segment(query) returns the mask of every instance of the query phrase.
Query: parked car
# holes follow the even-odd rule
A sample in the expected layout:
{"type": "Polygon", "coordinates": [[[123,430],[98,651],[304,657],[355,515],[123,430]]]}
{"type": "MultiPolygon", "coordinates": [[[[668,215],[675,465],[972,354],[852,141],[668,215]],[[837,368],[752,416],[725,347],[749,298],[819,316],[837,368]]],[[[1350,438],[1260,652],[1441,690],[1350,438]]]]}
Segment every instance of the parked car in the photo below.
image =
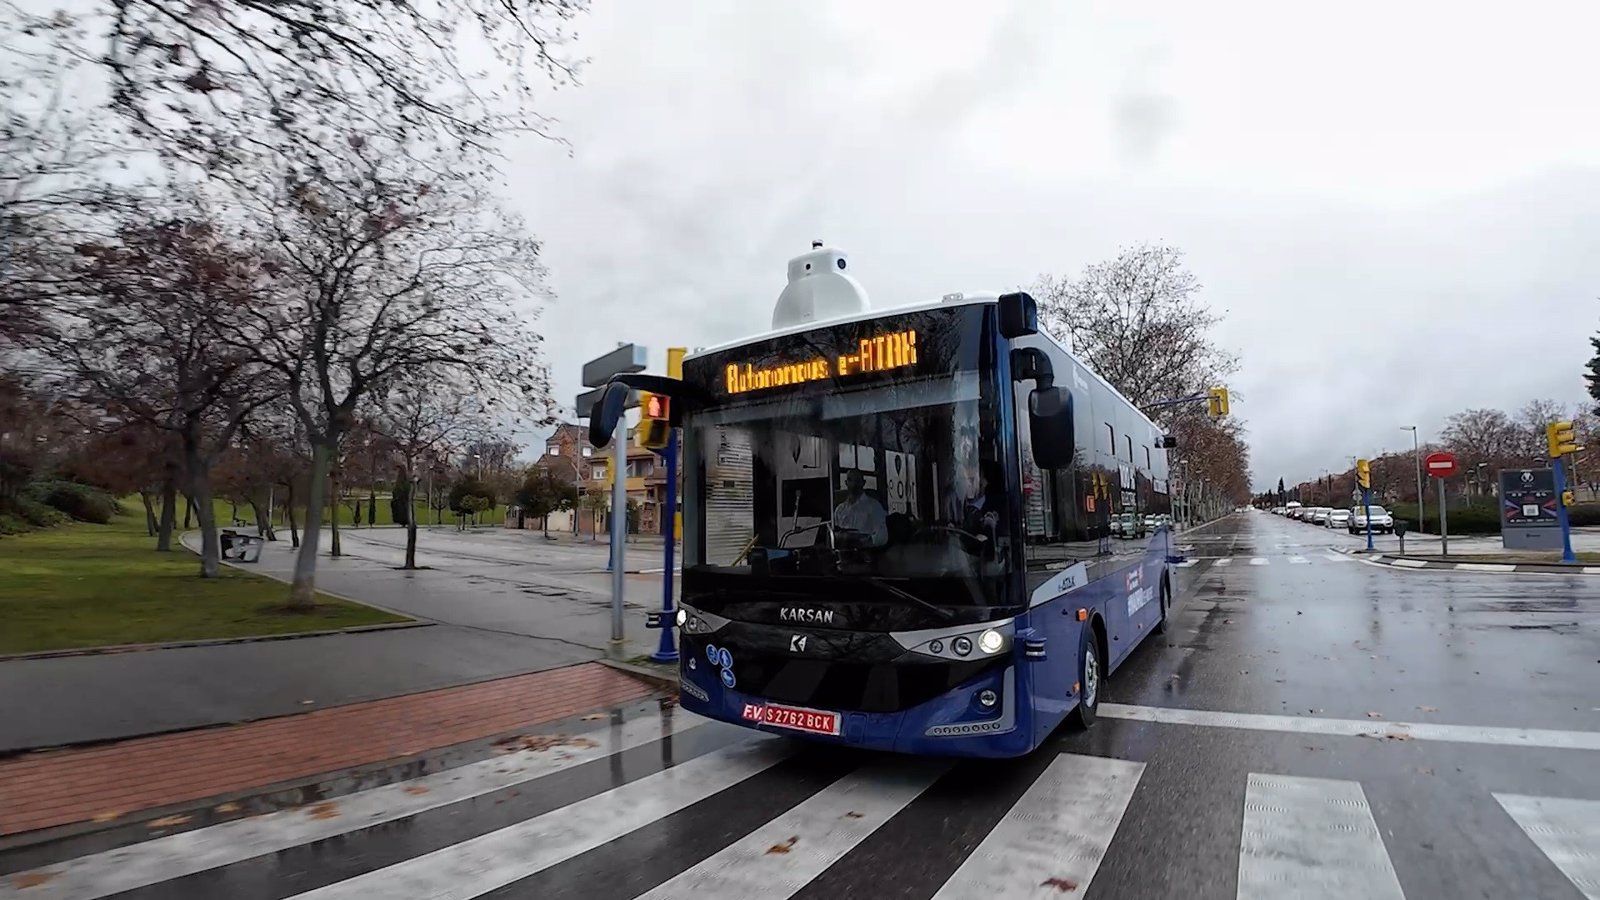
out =
{"type": "Polygon", "coordinates": [[[1313,524],[1320,525],[1326,525],[1329,515],[1332,511],[1331,508],[1323,507],[1318,507],[1313,509],[1310,520],[1313,524]]]}
{"type": "Polygon", "coordinates": [[[1356,506],[1351,509],[1348,524],[1349,531],[1353,534],[1364,534],[1367,529],[1367,514],[1370,510],[1371,522],[1371,531],[1381,533],[1392,533],[1394,529],[1394,521],[1392,515],[1385,508],[1375,505],[1368,507],[1356,506]]]}
{"type": "Polygon", "coordinates": [[[1297,520],[1301,519],[1305,511],[1305,507],[1298,504],[1290,504],[1286,510],[1286,514],[1289,518],[1297,520]]]}
{"type": "Polygon", "coordinates": [[[1127,538],[1134,538],[1143,536],[1146,530],[1142,519],[1132,512],[1126,512],[1113,517],[1111,524],[1111,533],[1116,536],[1127,538]]]}
{"type": "Polygon", "coordinates": [[[1350,523],[1351,515],[1350,511],[1339,509],[1334,509],[1329,512],[1326,524],[1327,528],[1348,528],[1350,523]]]}

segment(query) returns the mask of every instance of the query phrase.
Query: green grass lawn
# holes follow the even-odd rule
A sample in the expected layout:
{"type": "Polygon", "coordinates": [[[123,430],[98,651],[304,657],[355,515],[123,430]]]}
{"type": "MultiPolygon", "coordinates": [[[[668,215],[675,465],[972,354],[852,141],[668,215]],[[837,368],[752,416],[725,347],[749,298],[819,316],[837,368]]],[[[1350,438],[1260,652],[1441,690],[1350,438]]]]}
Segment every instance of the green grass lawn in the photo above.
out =
{"type": "Polygon", "coordinates": [[[319,594],[317,609],[307,615],[282,611],[288,588],[286,584],[225,567],[217,579],[199,579],[197,557],[183,549],[159,554],[144,529],[142,514],[121,516],[106,526],[76,524],[0,539],[0,654],[123,644],[293,633],[406,621],[405,617],[319,594]]]}
{"type": "MultiPolygon", "coordinates": [[[[366,519],[368,507],[364,500],[362,507],[362,526],[354,526],[352,508],[341,502],[336,513],[341,528],[367,527],[366,519]]],[[[214,500],[215,514],[219,527],[230,527],[234,507],[228,500],[214,500]]],[[[478,521],[483,525],[499,525],[504,522],[506,506],[502,504],[479,514],[478,521]]],[[[435,525],[436,512],[419,502],[413,506],[419,527],[435,525]]],[[[388,499],[380,497],[376,503],[377,525],[384,526],[394,524],[388,499]]],[[[447,509],[438,514],[439,526],[453,526],[458,516],[447,509]]],[[[253,513],[247,504],[241,504],[236,508],[240,518],[253,523],[253,513]]],[[[138,497],[134,496],[131,500],[126,498],[122,501],[125,509],[133,510],[140,509],[138,497]]],[[[303,527],[305,516],[304,506],[296,506],[296,524],[303,527]]],[[[279,508],[277,527],[287,532],[287,524],[279,508]]],[[[182,525],[183,517],[180,509],[178,524],[182,525]]],[[[191,519],[191,527],[196,529],[199,525],[191,519]]],[[[324,526],[329,523],[325,517],[324,526]]]]}

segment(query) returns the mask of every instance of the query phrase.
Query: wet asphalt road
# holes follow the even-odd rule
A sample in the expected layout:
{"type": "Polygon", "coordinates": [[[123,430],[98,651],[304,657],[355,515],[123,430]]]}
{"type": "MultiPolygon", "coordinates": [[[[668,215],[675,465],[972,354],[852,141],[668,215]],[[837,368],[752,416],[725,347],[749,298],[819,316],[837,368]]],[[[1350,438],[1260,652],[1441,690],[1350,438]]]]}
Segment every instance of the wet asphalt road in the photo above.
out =
{"type": "Polygon", "coordinates": [[[475,794],[404,782],[374,789],[363,801],[393,818],[374,825],[295,818],[244,834],[204,828],[177,835],[167,847],[136,829],[0,856],[0,874],[43,867],[52,877],[37,889],[11,891],[0,877],[0,895],[158,897],[581,897],[587,900],[639,897],[945,897],[1600,897],[1600,578],[1394,571],[1327,551],[1356,539],[1252,512],[1182,536],[1194,561],[1180,570],[1172,628],[1136,651],[1108,682],[1100,720],[1087,732],[1064,729],[1027,759],[1002,761],[922,761],[824,749],[643,706],[620,711],[583,741],[523,758],[491,757],[475,794]],[[137,859],[87,855],[121,845],[137,859]]]}

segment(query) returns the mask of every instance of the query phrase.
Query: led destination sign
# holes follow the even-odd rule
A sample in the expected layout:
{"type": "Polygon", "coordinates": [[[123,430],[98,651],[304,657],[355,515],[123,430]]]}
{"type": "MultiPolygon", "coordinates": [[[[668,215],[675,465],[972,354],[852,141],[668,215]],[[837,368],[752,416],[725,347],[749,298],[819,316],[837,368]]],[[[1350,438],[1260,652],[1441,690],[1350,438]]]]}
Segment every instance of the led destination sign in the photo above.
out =
{"type": "Polygon", "coordinates": [[[917,333],[914,328],[860,339],[855,352],[840,355],[832,359],[821,356],[775,365],[757,367],[749,363],[727,363],[724,369],[724,385],[728,394],[735,394],[791,386],[837,377],[890,371],[915,365],[917,361],[917,333]]]}

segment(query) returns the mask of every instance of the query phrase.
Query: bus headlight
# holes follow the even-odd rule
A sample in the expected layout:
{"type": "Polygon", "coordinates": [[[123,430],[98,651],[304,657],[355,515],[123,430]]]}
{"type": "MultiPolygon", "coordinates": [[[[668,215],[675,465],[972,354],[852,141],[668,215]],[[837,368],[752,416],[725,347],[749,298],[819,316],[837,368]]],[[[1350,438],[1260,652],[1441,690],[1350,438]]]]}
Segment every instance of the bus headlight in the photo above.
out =
{"type": "Polygon", "coordinates": [[[1003,644],[1003,637],[997,630],[989,629],[981,633],[978,642],[978,647],[984,654],[993,654],[998,652],[1003,644]]]}
{"type": "Polygon", "coordinates": [[[681,628],[685,625],[688,617],[686,610],[680,607],[676,612],[675,618],[675,622],[678,627],[681,628]]]}

